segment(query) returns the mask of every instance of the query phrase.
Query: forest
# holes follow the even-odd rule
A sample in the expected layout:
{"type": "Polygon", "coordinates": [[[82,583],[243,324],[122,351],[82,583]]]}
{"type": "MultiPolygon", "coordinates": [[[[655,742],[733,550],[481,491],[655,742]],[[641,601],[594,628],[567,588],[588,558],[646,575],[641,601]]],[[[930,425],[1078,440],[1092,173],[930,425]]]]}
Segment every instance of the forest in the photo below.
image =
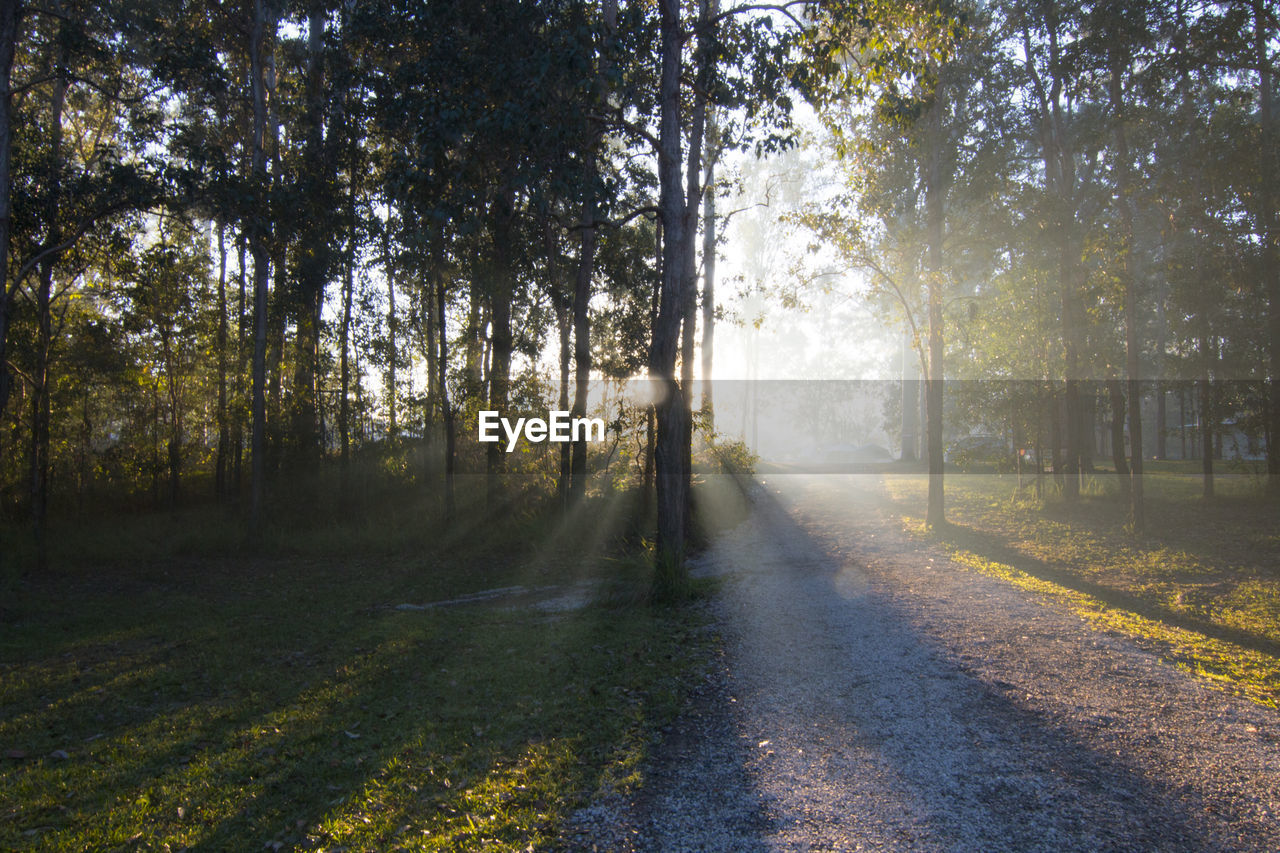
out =
{"type": "MultiPolygon", "coordinates": [[[[1277,482],[1280,462],[1267,439],[1280,416],[1280,327],[1272,67],[1276,13],[1266,4],[789,4],[735,8],[566,3],[232,5],[135,3],[13,7],[4,26],[7,112],[1,118],[6,286],[3,307],[3,512],[29,522],[40,564],[47,517],[105,503],[163,507],[206,498],[240,507],[250,536],[282,501],[331,505],[352,491],[352,468],[418,481],[454,513],[455,471],[484,471],[489,505],[537,478],[566,502],[580,500],[599,465],[584,441],[515,459],[475,443],[477,410],[586,412],[592,378],[653,380],[652,403],[621,408],[610,419],[634,459],[608,487],[645,489],[657,507],[656,552],[679,586],[692,449],[715,441],[712,394],[694,401],[693,377],[713,379],[719,199],[731,192],[715,169],[727,154],[826,145],[844,185],[794,211],[814,239],[862,274],[887,323],[902,326],[916,353],[924,393],[921,455],[936,473],[928,518],[941,522],[945,421],[998,425],[1018,448],[1035,446],[1069,500],[1105,445],[1131,499],[1131,524],[1143,528],[1142,461],[1167,458],[1171,433],[1219,449],[1228,428],[1277,482]],[[798,102],[812,104],[824,132],[803,137],[791,117],[798,102]],[[942,401],[945,380],[966,382],[957,413],[942,401]]],[[[1213,452],[1198,452],[1211,491],[1213,452]]]]}
{"type": "MultiPolygon", "coordinates": [[[[80,639],[48,644],[123,673],[127,659],[164,668],[166,631],[213,637],[281,609],[384,608],[391,599],[487,595],[485,585],[538,597],[533,560],[548,584],[613,583],[612,603],[550,639],[548,673],[589,645],[591,679],[631,679],[555,712],[572,721],[594,702],[635,710],[635,729],[590,731],[622,752],[571,754],[538,737],[522,759],[448,746],[453,777],[507,766],[495,803],[530,796],[530,812],[491,833],[512,845],[552,838],[592,772],[633,773],[655,724],[671,719],[706,643],[688,603],[717,593],[691,570],[717,535],[749,514],[765,480],[797,474],[879,474],[908,530],[991,575],[976,539],[998,529],[1050,562],[1069,552],[1111,594],[1268,657],[1280,652],[1280,596],[1267,559],[1168,537],[1243,519],[1265,549],[1280,487],[1280,152],[1275,85],[1280,9],[1267,0],[240,0],[0,0],[0,626],[11,625],[0,660],[15,728],[0,723],[0,748],[29,736],[58,664],[27,675],[56,626],[80,639]],[[798,423],[815,407],[785,393],[833,398],[847,379],[870,380],[857,416],[889,447],[868,466],[833,426],[825,457],[807,466],[762,454],[746,413],[716,418],[729,392],[798,423]],[[761,368],[725,361],[725,336],[764,333],[803,322],[819,368],[766,364],[768,375],[812,386],[750,390],[761,368]],[[256,590],[184,627],[138,600],[123,610],[152,627],[113,640],[115,620],[93,604],[100,583],[109,601],[173,586],[185,609],[224,589],[256,590]],[[552,411],[604,424],[564,442],[486,441],[484,413],[545,420],[552,411]],[[1107,533],[1057,548],[1025,531],[1064,518],[1107,533]],[[837,355],[858,341],[888,341],[870,375],[840,374],[837,355]],[[1174,568],[1150,582],[1116,567],[1156,552],[1174,568]],[[681,664],[612,668],[625,643],[681,664]],[[832,328],[832,300],[859,305],[867,325],[832,328]],[[65,592],[84,609],[79,622],[52,604],[65,592]],[[1185,580],[1211,563],[1236,580],[1185,580]],[[1262,605],[1232,599],[1244,577],[1262,605]],[[310,596],[292,602],[273,579],[310,596]]],[[[328,657],[306,645],[301,611],[274,628],[301,661],[363,659],[378,678],[329,703],[363,710],[360,689],[404,703],[381,652],[463,630],[481,694],[504,649],[550,627],[493,617],[492,638],[451,610],[430,636],[361,624],[328,657]]],[[[240,812],[231,773],[203,833],[121,821],[111,838],[235,846],[287,821],[283,805],[259,820],[240,812]]],[[[57,835],[52,795],[10,766],[0,804],[37,831],[0,841],[85,850],[106,842],[94,835],[57,835]]],[[[257,660],[231,714],[238,725],[286,700],[271,693],[279,662],[233,644],[222,662],[188,663],[207,682],[257,660]]],[[[469,849],[485,838],[469,808],[441,799],[446,829],[426,830],[425,849],[469,849]]],[[[1243,676],[1223,652],[1220,676],[1274,709],[1280,677],[1272,656],[1243,676]]],[[[267,846],[364,837],[340,820],[313,836],[306,815],[267,846]]],[[[196,741],[233,742],[212,712],[177,725],[196,741]]],[[[560,689],[539,677],[510,687],[512,708],[560,689]]],[[[458,732],[498,730],[474,705],[458,732]]],[[[141,760],[123,784],[142,786],[155,767],[141,760]]],[[[435,703],[444,674],[412,696],[435,703]]],[[[107,727],[67,713],[66,730],[107,727]]],[[[334,744],[367,745],[351,727],[334,744]]],[[[170,751],[160,734],[145,755],[170,751]]]]}

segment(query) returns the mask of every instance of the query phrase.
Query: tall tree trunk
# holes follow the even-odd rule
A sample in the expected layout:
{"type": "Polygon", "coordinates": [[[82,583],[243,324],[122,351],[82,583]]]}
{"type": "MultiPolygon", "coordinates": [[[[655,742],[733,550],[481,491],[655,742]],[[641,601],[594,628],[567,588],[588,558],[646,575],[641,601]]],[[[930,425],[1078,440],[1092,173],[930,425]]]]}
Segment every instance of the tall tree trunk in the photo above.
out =
{"type": "MultiPolygon", "coordinates": [[[[715,435],[714,420],[713,368],[716,297],[715,293],[717,249],[717,224],[715,170],[718,151],[714,149],[707,158],[703,208],[703,244],[702,248],[703,268],[701,366],[702,394],[701,408],[704,428],[708,437],[715,435]]],[[[709,113],[707,134],[714,148],[718,148],[718,131],[715,114],[714,109],[709,113]]]]}
{"type": "Polygon", "coordinates": [[[481,296],[479,288],[473,283],[468,292],[468,309],[464,340],[464,361],[465,395],[478,398],[482,396],[481,353],[481,296]]]}
{"type": "Polygon", "coordinates": [[[1143,469],[1143,451],[1140,346],[1138,335],[1137,277],[1134,271],[1134,222],[1129,150],[1126,127],[1127,113],[1124,102],[1122,75],[1127,67],[1127,57],[1122,57],[1117,49],[1113,49],[1110,59],[1109,90],[1115,128],[1115,140],[1117,152],[1117,169],[1116,186],[1120,209],[1122,251],[1121,276],[1124,298],[1126,369],[1128,376],[1129,434],[1131,453],[1130,525],[1135,536],[1145,532],[1145,514],[1142,473],[1143,469]]]}
{"type": "Polygon", "coordinates": [[[1259,76],[1259,127],[1260,157],[1257,218],[1261,237],[1261,271],[1268,308],[1267,318],[1268,368],[1268,423],[1267,462],[1268,470],[1267,491],[1270,496],[1280,496],[1280,232],[1276,220],[1277,195],[1276,176],[1277,160],[1273,97],[1273,68],[1269,45],[1273,36],[1267,16],[1275,13],[1268,0],[1253,0],[1255,59],[1259,76]]]}
{"type": "Polygon", "coordinates": [[[1202,464],[1202,495],[1206,498],[1212,498],[1215,492],[1214,473],[1214,444],[1215,428],[1213,418],[1213,398],[1211,380],[1203,376],[1198,382],[1198,394],[1200,406],[1200,421],[1202,464]]]}
{"type": "Polygon", "coordinates": [[[47,567],[47,545],[45,535],[48,503],[51,411],[50,386],[51,373],[53,280],[59,252],[51,250],[63,241],[59,219],[62,198],[61,185],[63,129],[62,124],[68,84],[67,70],[69,51],[67,38],[60,38],[50,98],[49,161],[52,173],[47,192],[45,212],[48,228],[44,248],[47,253],[39,265],[36,298],[37,340],[33,373],[32,420],[32,444],[30,458],[30,481],[31,517],[36,548],[37,570],[43,572],[47,567]]]}
{"type": "Polygon", "coordinates": [[[424,346],[427,368],[427,390],[424,411],[424,442],[429,448],[435,441],[435,431],[439,402],[438,371],[437,367],[438,353],[436,342],[437,329],[435,320],[434,289],[427,281],[418,288],[420,316],[420,321],[425,339],[424,346]]]}
{"type": "Polygon", "coordinates": [[[160,454],[160,431],[161,411],[159,381],[158,379],[151,384],[152,398],[152,429],[151,468],[152,482],[151,487],[153,508],[158,510],[161,506],[160,497],[160,473],[161,469],[160,454]]]}
{"type": "Polygon", "coordinates": [[[1081,404],[1079,388],[1079,324],[1078,320],[1074,253],[1069,236],[1064,228],[1062,240],[1062,318],[1064,349],[1064,370],[1065,380],[1063,392],[1064,417],[1063,422],[1064,456],[1062,470],[1063,498],[1071,502],[1079,497],[1081,469],[1081,404]]]}
{"type": "MultiPolygon", "coordinates": [[[[591,362],[589,305],[592,294],[592,286],[598,237],[596,222],[598,203],[598,152],[603,140],[603,132],[597,132],[588,150],[589,166],[584,179],[589,192],[583,206],[583,227],[580,233],[580,253],[572,304],[572,320],[574,340],[575,388],[572,413],[574,417],[586,417],[591,362]]],[[[600,87],[602,103],[607,103],[611,89],[612,39],[616,29],[617,0],[603,0],[602,11],[604,37],[598,53],[597,79],[600,87]]],[[[572,443],[570,455],[570,480],[569,501],[579,502],[585,494],[588,475],[587,464],[588,455],[586,437],[582,436],[572,443]]]]}
{"type": "Polygon", "coordinates": [[[1168,343],[1168,320],[1167,313],[1168,281],[1162,276],[1156,302],[1156,326],[1155,373],[1157,380],[1155,437],[1156,441],[1156,458],[1163,460],[1168,458],[1167,396],[1167,388],[1164,375],[1166,350],[1168,343]]]}
{"type": "Polygon", "coordinates": [[[262,529],[266,468],[266,368],[268,289],[267,213],[270,188],[266,167],[265,139],[267,127],[267,107],[264,53],[274,36],[276,23],[274,10],[268,11],[263,0],[255,0],[250,42],[250,80],[253,102],[252,160],[252,182],[257,196],[255,210],[250,220],[250,241],[254,267],[254,346],[252,368],[252,414],[250,530],[255,537],[262,529]]]}
{"type": "Polygon", "coordinates": [[[675,372],[684,302],[684,276],[683,253],[687,239],[681,150],[680,103],[679,94],[683,37],[680,0],[659,0],[661,65],[659,85],[659,198],[663,229],[661,284],[658,315],[652,329],[649,374],[659,385],[656,405],[655,478],[657,516],[655,597],[672,598],[682,596],[688,583],[684,559],[687,488],[681,456],[687,413],[675,372]]]}
{"type": "Polygon", "coordinates": [[[350,412],[350,390],[351,378],[350,355],[350,336],[354,282],[355,248],[354,228],[348,252],[348,256],[344,265],[344,276],[342,290],[342,314],[339,334],[340,360],[340,392],[339,403],[340,465],[344,494],[346,489],[349,472],[351,435],[350,412]]]}
{"type": "MultiPolygon", "coordinates": [[[[317,390],[321,323],[330,235],[323,231],[327,221],[318,218],[302,225],[303,233],[310,244],[300,257],[297,267],[297,291],[299,299],[296,318],[295,354],[296,360],[291,404],[293,444],[301,467],[314,469],[322,450],[318,429],[319,411],[317,390]]],[[[305,165],[310,192],[317,201],[328,199],[324,190],[331,170],[324,141],[324,53],[325,15],[320,6],[315,5],[308,16],[307,70],[306,74],[305,165]]]]}
{"type": "MultiPolygon", "coordinates": [[[[570,377],[573,354],[572,337],[572,321],[573,299],[566,291],[561,277],[560,248],[556,227],[548,216],[543,223],[543,243],[547,266],[547,289],[550,296],[555,316],[558,346],[558,383],[557,410],[570,411],[570,377]]],[[[570,484],[572,473],[572,444],[561,442],[557,448],[558,470],[556,489],[557,504],[562,512],[567,510],[569,504],[570,484]]]]}
{"type": "Polygon", "coordinates": [[[445,434],[445,488],[444,495],[446,524],[452,523],[455,515],[455,454],[456,438],[455,413],[450,399],[447,382],[448,356],[448,336],[445,331],[447,327],[445,278],[443,267],[443,240],[437,234],[437,245],[433,267],[438,328],[442,331],[439,337],[438,379],[445,434]]]}
{"type": "Polygon", "coordinates": [[[275,476],[279,471],[288,437],[282,413],[284,401],[283,366],[287,343],[286,295],[287,291],[286,266],[284,254],[277,243],[269,263],[272,285],[267,318],[267,438],[266,459],[269,476],[275,476]]]}
{"type": "Polygon", "coordinates": [[[32,424],[29,473],[31,517],[37,557],[37,569],[42,572],[47,568],[47,556],[45,530],[47,520],[51,408],[49,382],[52,341],[52,323],[51,304],[54,261],[50,259],[40,265],[35,304],[37,319],[37,335],[34,368],[31,375],[33,380],[32,407],[32,424]]]}
{"type": "Polygon", "coordinates": [[[1064,498],[1071,500],[1078,498],[1081,466],[1080,450],[1083,425],[1078,384],[1083,312],[1080,302],[1080,276],[1076,230],[1077,219],[1075,154],[1071,143],[1069,107],[1064,110],[1065,68],[1059,38],[1062,24],[1056,2],[1043,5],[1047,53],[1048,86],[1036,67],[1029,28],[1022,31],[1027,67],[1036,91],[1041,155],[1044,168],[1044,187],[1052,205],[1058,256],[1058,276],[1065,384],[1061,396],[1062,414],[1055,413],[1051,425],[1051,449],[1055,481],[1062,486],[1064,498]]]}
{"type": "Polygon", "coordinates": [[[242,225],[237,235],[238,264],[237,269],[237,312],[236,361],[234,381],[234,397],[236,401],[232,421],[232,481],[235,500],[239,501],[243,491],[242,467],[244,444],[244,382],[246,350],[246,240],[242,225]]]}
{"type": "Polygon", "coordinates": [[[1112,458],[1122,495],[1127,501],[1129,496],[1130,482],[1130,473],[1125,450],[1125,429],[1126,403],[1120,381],[1113,376],[1106,381],[1111,413],[1110,429],[1112,458]]]}
{"type": "MultiPolygon", "coordinates": [[[[559,375],[557,408],[562,411],[569,411],[570,367],[573,353],[571,336],[572,330],[572,303],[561,295],[553,300],[555,310],[559,347],[559,375]]],[[[557,500],[562,510],[567,509],[569,503],[570,485],[572,474],[572,450],[570,444],[561,442],[558,449],[559,459],[559,471],[557,481],[557,500]]],[[[556,292],[559,282],[552,281],[552,293],[556,292]]]]}
{"type": "MultiPolygon", "coordinates": [[[[491,334],[490,367],[488,372],[489,408],[506,415],[509,401],[509,385],[513,343],[511,316],[514,293],[514,269],[511,254],[511,237],[515,213],[513,193],[508,189],[494,201],[492,230],[493,246],[493,278],[490,298],[491,308],[491,334]]],[[[506,468],[506,449],[501,442],[487,444],[487,502],[491,508],[496,507],[500,492],[504,487],[504,475],[506,468]]]]}
{"type": "MultiPolygon", "coordinates": [[[[572,417],[580,418],[586,415],[591,365],[589,303],[592,295],[592,285],[597,239],[597,230],[595,225],[596,203],[593,186],[592,193],[584,205],[583,226],[580,232],[580,250],[572,306],[572,320],[574,336],[574,362],[575,366],[572,417]]],[[[570,501],[576,503],[585,496],[587,476],[587,439],[583,436],[572,442],[570,501]]],[[[593,185],[595,180],[594,169],[587,179],[593,185]]]]}
{"type": "Polygon", "coordinates": [[[169,433],[166,447],[169,478],[169,508],[176,507],[180,496],[182,426],[180,380],[178,374],[179,366],[173,350],[172,333],[162,333],[162,346],[165,369],[166,391],[169,409],[168,416],[169,433]]]}
{"type": "Polygon", "coordinates": [[[712,17],[718,5],[717,0],[701,0],[698,26],[697,59],[697,79],[694,87],[685,170],[686,194],[683,207],[684,219],[684,241],[681,255],[684,268],[682,286],[681,378],[683,417],[680,457],[685,496],[685,535],[692,529],[692,477],[693,391],[698,291],[696,238],[700,206],[703,200],[702,183],[703,155],[707,109],[707,94],[710,88],[713,63],[714,38],[712,17]]]}
{"type": "Polygon", "coordinates": [[[929,475],[926,523],[931,529],[945,525],[943,467],[944,344],[942,311],[944,270],[943,266],[944,204],[946,189],[943,185],[942,162],[942,124],[944,105],[939,90],[930,109],[926,199],[929,269],[927,282],[929,371],[926,383],[927,411],[927,436],[929,475]]]}
{"type": "MultiPolygon", "coordinates": [[[[641,509],[639,521],[643,524],[656,517],[656,466],[657,410],[656,403],[652,402],[646,407],[646,442],[644,454],[641,488],[642,492],[641,509]]],[[[654,329],[657,324],[661,294],[661,279],[665,242],[661,216],[655,222],[655,268],[658,272],[658,285],[652,288],[648,314],[649,328],[654,329]]],[[[649,400],[656,400],[661,390],[660,383],[656,381],[650,371],[648,394],[649,400]]]]}
{"type": "Polygon", "coordinates": [[[218,430],[218,439],[215,468],[215,494],[220,501],[226,493],[230,435],[227,409],[228,333],[226,286],[226,266],[227,254],[225,240],[225,223],[218,221],[217,226],[218,266],[218,287],[217,291],[218,317],[216,333],[216,341],[218,372],[218,394],[216,418],[218,430]]]}
{"type": "Polygon", "coordinates": [[[1062,392],[1055,389],[1050,392],[1049,399],[1049,434],[1051,466],[1055,484],[1062,488],[1064,478],[1063,471],[1062,436],[1063,415],[1064,409],[1062,392]]]}
{"type": "MultiPolygon", "coordinates": [[[[398,438],[397,402],[398,394],[398,359],[399,351],[395,272],[391,257],[389,240],[384,231],[384,269],[388,293],[387,321],[388,335],[388,367],[386,388],[389,422],[388,438],[394,443],[398,438]]],[[[387,229],[390,230],[390,204],[388,201],[388,216],[387,229]]]]}
{"type": "Polygon", "coordinates": [[[916,356],[917,351],[911,344],[911,333],[904,329],[902,346],[901,415],[901,461],[905,463],[913,463],[918,460],[919,398],[919,374],[916,356]]]}
{"type": "Polygon", "coordinates": [[[1215,492],[1214,473],[1214,454],[1215,412],[1211,368],[1213,356],[1208,333],[1203,332],[1198,342],[1202,361],[1201,374],[1198,384],[1202,449],[1202,493],[1204,498],[1212,498],[1215,492]]]}
{"type": "MultiPolygon", "coordinates": [[[[269,301],[267,317],[267,424],[266,463],[269,476],[278,474],[288,436],[282,413],[284,402],[283,365],[286,351],[288,300],[289,287],[287,262],[289,241],[294,231],[289,228],[291,223],[281,217],[273,217],[268,230],[270,237],[269,261],[272,297],[269,301]]],[[[274,42],[280,11],[278,7],[273,10],[270,47],[265,58],[267,102],[267,127],[271,180],[275,192],[281,195],[285,193],[284,172],[284,157],[281,129],[278,68],[274,42]]]]}
{"type": "Polygon", "coordinates": [[[7,337],[9,321],[18,281],[10,281],[9,266],[11,224],[11,209],[12,69],[17,44],[21,2],[17,0],[0,0],[0,416],[5,412],[12,385],[12,379],[7,362],[7,337]]]}
{"type": "Polygon", "coordinates": [[[83,515],[85,495],[91,477],[88,462],[91,451],[92,429],[92,422],[90,416],[90,410],[89,387],[84,385],[81,396],[81,423],[78,459],[77,498],[77,511],[83,515]]]}

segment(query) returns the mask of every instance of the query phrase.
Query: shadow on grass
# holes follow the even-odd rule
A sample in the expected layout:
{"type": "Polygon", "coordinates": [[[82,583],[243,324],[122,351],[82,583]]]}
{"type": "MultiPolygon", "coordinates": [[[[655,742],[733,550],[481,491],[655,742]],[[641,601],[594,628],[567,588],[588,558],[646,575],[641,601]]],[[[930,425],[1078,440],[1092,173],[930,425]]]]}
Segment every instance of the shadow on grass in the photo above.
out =
{"type": "Polygon", "coordinates": [[[549,838],[565,809],[598,786],[627,780],[642,759],[650,728],[675,708],[686,658],[679,650],[698,643],[685,629],[686,613],[597,607],[558,613],[507,609],[500,603],[402,613],[393,605],[457,595],[492,586],[572,580],[622,571],[636,572],[632,585],[644,588],[643,563],[600,563],[627,517],[617,502],[593,501],[562,522],[467,517],[425,553],[384,552],[342,561],[322,558],[164,560],[94,571],[88,566],[24,583],[22,609],[0,640],[0,748],[25,756],[0,759],[0,845],[4,849],[105,849],[131,843],[215,850],[343,844],[382,849],[416,840],[468,848],[490,837],[517,848],[549,838]],[[586,528],[590,541],[574,543],[574,530],[586,528]]]}
{"type": "Polygon", "coordinates": [[[944,544],[970,552],[987,561],[1005,564],[1040,580],[1051,582],[1067,589],[1094,597],[1109,606],[1176,627],[1191,630],[1211,638],[1226,641],[1251,650],[1280,657],[1280,643],[1270,638],[1221,624],[1167,607],[1111,586],[1090,581],[1069,570],[1057,567],[1018,551],[1007,538],[966,525],[949,522],[931,532],[933,538],[944,544]]]}

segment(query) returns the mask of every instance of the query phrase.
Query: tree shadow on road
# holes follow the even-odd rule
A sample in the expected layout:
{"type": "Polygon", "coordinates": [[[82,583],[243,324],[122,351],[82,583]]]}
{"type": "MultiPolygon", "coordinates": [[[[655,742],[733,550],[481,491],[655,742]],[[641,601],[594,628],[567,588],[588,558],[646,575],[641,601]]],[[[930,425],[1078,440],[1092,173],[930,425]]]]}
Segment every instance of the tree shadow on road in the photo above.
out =
{"type": "Polygon", "coordinates": [[[945,545],[972,553],[984,560],[1010,566],[1031,576],[1095,598],[1110,606],[1173,626],[1186,629],[1268,655],[1280,656],[1280,642],[1252,632],[1220,624],[1184,611],[1179,611],[1106,584],[1091,581],[1068,569],[1058,567],[1023,553],[1014,548],[1008,538],[977,528],[954,523],[949,523],[933,533],[935,539],[945,545]]]}
{"type": "MultiPolygon", "coordinates": [[[[663,838],[675,805],[728,784],[742,787],[732,823],[717,825],[723,810],[706,808],[692,849],[845,848],[858,844],[899,848],[1012,850],[1191,849],[1239,848],[1248,819],[1229,801],[1211,803],[1149,756],[1128,755],[1108,728],[1116,721],[1084,715],[1066,721],[1030,701],[1029,686],[981,674],[982,645],[956,648],[940,623],[954,616],[946,611],[983,604],[937,599],[937,589],[904,593],[902,585],[926,584],[929,577],[910,574],[910,565],[931,559],[928,545],[915,547],[879,512],[871,486],[848,477],[774,476],[755,490],[755,517],[723,538],[708,556],[726,577],[719,606],[726,647],[725,695],[701,711],[714,719],[681,725],[721,741],[717,746],[690,742],[688,734],[669,738],[649,784],[663,793],[651,800],[645,829],[654,838],[663,838]],[[680,765],[681,750],[734,762],[732,768],[680,765]],[[873,576],[866,568],[871,561],[882,565],[873,576]]],[[[1269,832],[1243,847],[1266,848],[1269,832]]],[[[1118,726],[1140,729],[1143,722],[1120,720],[1118,726]]]]}

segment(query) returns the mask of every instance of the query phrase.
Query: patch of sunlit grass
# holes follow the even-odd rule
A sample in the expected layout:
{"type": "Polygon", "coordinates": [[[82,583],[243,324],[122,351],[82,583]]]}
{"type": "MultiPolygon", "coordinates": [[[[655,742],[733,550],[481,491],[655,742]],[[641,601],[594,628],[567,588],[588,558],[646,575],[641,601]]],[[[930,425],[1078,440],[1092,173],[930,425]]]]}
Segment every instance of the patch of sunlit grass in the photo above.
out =
{"type": "Polygon", "coordinates": [[[1075,612],[1096,628],[1115,631],[1160,645],[1165,656],[1182,669],[1209,680],[1216,686],[1245,696],[1260,704],[1270,707],[1280,707],[1280,661],[1276,657],[1110,605],[1098,598],[1028,574],[1017,569],[959,549],[949,549],[953,560],[980,573],[1005,581],[1019,588],[1066,602],[1075,612]]]}
{"type": "MultiPolygon", "coordinates": [[[[1139,539],[1124,531],[1125,504],[1108,490],[1069,504],[1054,496],[1042,501],[1015,487],[1016,478],[968,476],[948,479],[947,512],[953,527],[938,534],[957,563],[1027,590],[1065,601],[1091,624],[1154,643],[1174,663],[1219,685],[1273,708],[1280,699],[1280,658],[1270,652],[1280,638],[1280,579],[1273,567],[1280,563],[1280,543],[1258,531],[1275,525],[1276,507],[1251,494],[1245,481],[1231,483],[1239,495],[1206,503],[1187,481],[1198,479],[1176,471],[1157,471],[1147,479],[1149,531],[1139,539]]],[[[909,533],[927,535],[918,515],[925,499],[926,477],[886,477],[886,487],[909,533]]]]}
{"type": "MultiPolygon", "coordinates": [[[[705,659],[706,635],[691,625],[692,610],[593,605],[554,614],[502,602],[402,611],[395,604],[439,600],[481,589],[528,582],[525,553],[496,548],[507,533],[471,545],[359,562],[316,559],[205,560],[76,572],[25,583],[0,649],[0,849],[77,851],[121,848],[238,850],[293,849],[522,849],[550,844],[568,811],[598,789],[635,784],[653,732],[676,712],[685,677],[705,659]]],[[[567,554],[540,567],[540,584],[640,571],[606,561],[586,569],[567,554]]],[[[644,590],[648,577],[623,582],[644,590]]]]}

